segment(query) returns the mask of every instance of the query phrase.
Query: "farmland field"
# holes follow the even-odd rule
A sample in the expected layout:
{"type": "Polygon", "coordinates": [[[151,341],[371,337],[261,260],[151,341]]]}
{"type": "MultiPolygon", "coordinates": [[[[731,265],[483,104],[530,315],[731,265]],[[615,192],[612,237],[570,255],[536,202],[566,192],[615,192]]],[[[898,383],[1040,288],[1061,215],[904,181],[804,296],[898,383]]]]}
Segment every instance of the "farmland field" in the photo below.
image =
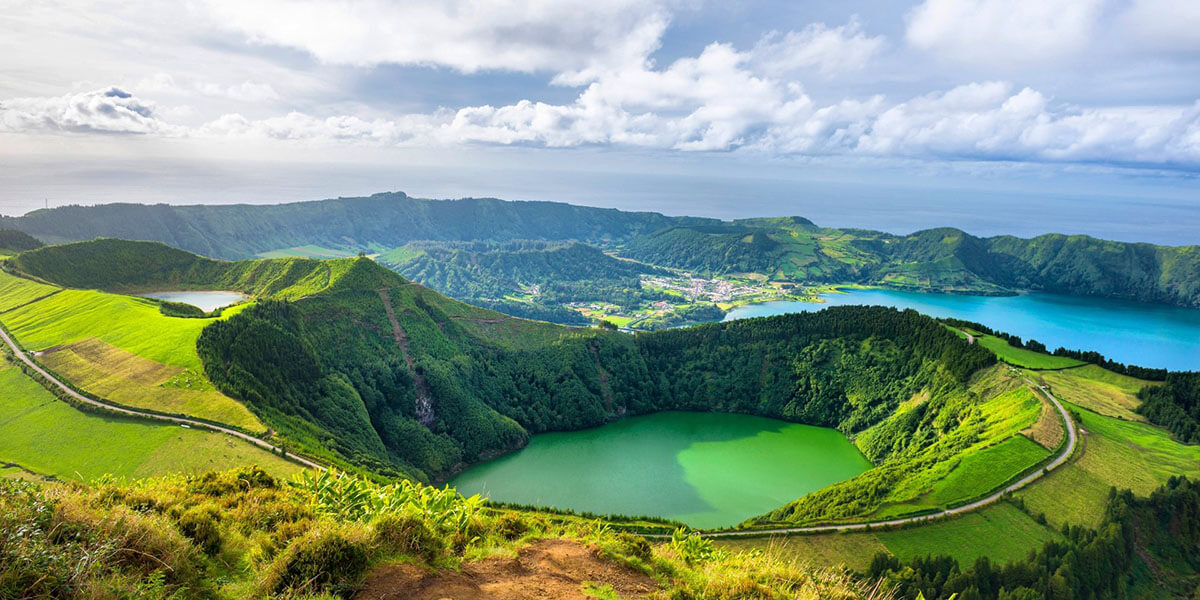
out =
{"type": "MultiPolygon", "coordinates": [[[[47,297],[57,288],[0,273],[0,305],[20,306],[4,313],[0,318],[7,329],[27,350],[45,353],[38,356],[48,367],[86,391],[133,407],[188,415],[224,423],[252,431],[261,431],[266,428],[243,404],[214,390],[203,376],[203,369],[196,351],[196,341],[201,331],[212,319],[180,318],[164,316],[152,300],[88,290],[64,289],[47,297]]],[[[232,316],[244,308],[245,304],[227,308],[221,318],[232,316]]]]}
{"type": "Polygon", "coordinates": [[[1014,347],[1003,339],[987,335],[976,336],[977,343],[993,352],[1002,360],[1013,365],[1033,369],[1059,369],[1079,366],[1084,364],[1083,362],[1072,358],[1057,356],[1014,347]]]}
{"type": "MultiPolygon", "coordinates": [[[[255,464],[277,475],[290,476],[301,468],[275,455],[226,435],[211,432],[82,412],[59,400],[9,362],[7,356],[0,356],[0,427],[5,433],[0,439],[0,463],[11,462],[35,472],[60,478],[90,480],[103,475],[141,477],[180,472],[191,473],[255,464]]],[[[5,471],[4,476],[17,475],[5,471]]]]}

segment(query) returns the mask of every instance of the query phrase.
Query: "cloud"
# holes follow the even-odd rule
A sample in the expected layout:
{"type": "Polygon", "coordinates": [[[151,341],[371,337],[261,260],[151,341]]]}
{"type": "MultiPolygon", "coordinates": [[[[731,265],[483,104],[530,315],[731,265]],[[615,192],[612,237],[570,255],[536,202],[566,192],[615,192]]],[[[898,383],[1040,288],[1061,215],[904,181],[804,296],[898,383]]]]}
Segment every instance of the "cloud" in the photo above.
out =
{"type": "Polygon", "coordinates": [[[364,66],[389,64],[450,67],[465,73],[487,70],[557,73],[562,83],[577,84],[595,78],[600,73],[641,65],[657,47],[670,19],[663,3],[638,0],[566,0],[558,1],[522,0],[425,2],[418,0],[205,0],[202,5],[211,15],[213,24],[242,33],[252,42],[303,50],[324,63],[364,66]]]}
{"type": "Polygon", "coordinates": [[[171,133],[175,128],[156,118],[154,104],[140,99],[117,86],[104,89],[49,98],[16,98],[0,102],[0,130],[19,131],[51,130],[74,132],[130,133],[138,134],[171,133]]]}
{"type": "Polygon", "coordinates": [[[178,78],[166,73],[157,73],[138,82],[134,87],[139,93],[154,92],[178,94],[182,95],[197,94],[210,97],[221,98],[248,103],[261,103],[279,100],[280,96],[270,84],[246,81],[236,84],[224,85],[195,78],[178,78]]]}
{"type": "Polygon", "coordinates": [[[1101,13],[1104,0],[925,0],[909,13],[906,34],[910,46],[927,51],[946,61],[983,65],[1008,65],[1051,64],[1082,51],[1088,44],[1101,13]]]}
{"type": "Polygon", "coordinates": [[[845,25],[831,28],[822,23],[810,24],[800,31],[791,31],[784,34],[773,32],[763,37],[752,51],[759,66],[764,72],[778,76],[798,70],[811,69],[828,76],[842,72],[862,69],[884,46],[884,36],[870,37],[863,32],[857,19],[853,18],[845,25]]]}

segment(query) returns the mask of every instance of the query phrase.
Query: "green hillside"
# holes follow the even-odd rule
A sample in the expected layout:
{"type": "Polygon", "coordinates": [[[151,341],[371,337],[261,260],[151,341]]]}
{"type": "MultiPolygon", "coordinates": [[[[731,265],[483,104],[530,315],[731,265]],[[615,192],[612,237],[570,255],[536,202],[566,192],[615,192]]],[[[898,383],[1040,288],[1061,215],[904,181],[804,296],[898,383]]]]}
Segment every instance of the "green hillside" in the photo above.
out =
{"type": "Polygon", "coordinates": [[[237,259],[286,248],[313,246],[334,249],[395,248],[417,240],[460,241],[483,240],[501,241],[530,239],[590,241],[621,240],[660,229],[670,224],[716,222],[710,219],[666,217],[656,213],[627,212],[547,202],[514,202],[476,198],[447,201],[416,199],[399,192],[360,197],[274,205],[194,205],[188,206],[120,204],[63,207],[34,211],[22,217],[0,217],[0,229],[17,229],[53,243],[108,237],[137,240],[158,241],[206,256],[237,259]]]}
{"type": "MultiPolygon", "coordinates": [[[[118,204],[38,210],[21,217],[0,217],[0,229],[16,229],[54,243],[108,237],[157,241],[207,256],[236,259],[274,252],[271,256],[300,255],[327,257],[360,251],[385,252],[419,241],[500,243],[524,240],[588,243],[652,265],[682,269],[706,275],[753,273],[782,281],[813,283],[867,283],[912,290],[1001,295],[1024,289],[1200,307],[1200,246],[1171,247],[1100,240],[1086,236],[1049,234],[1027,239],[1005,236],[980,238],[952,228],[936,228],[905,235],[855,229],[822,228],[801,217],[751,219],[728,221],[584,207],[548,202],[508,202],[494,199],[424,200],[393,193],[278,205],[179,206],[118,204]]],[[[421,269],[431,280],[421,282],[465,298],[449,286],[456,275],[421,269]]],[[[491,265],[477,265],[488,280],[509,276],[491,265]]],[[[388,257],[395,264],[412,257],[402,252],[388,257]]],[[[601,278],[602,266],[590,278],[601,278]]]]}
{"type": "Polygon", "coordinates": [[[23,251],[37,248],[42,246],[41,242],[35,238],[21,231],[0,229],[0,257],[16,254],[23,251]]]}
{"type": "Polygon", "coordinates": [[[642,288],[639,277],[644,274],[666,274],[665,270],[635,262],[613,258],[597,248],[579,243],[522,241],[495,244],[482,242],[466,243],[444,243],[416,242],[379,254],[377,260],[410,280],[419,282],[448,296],[512,315],[572,325],[587,325],[591,320],[577,312],[561,307],[565,303],[601,301],[631,307],[657,300],[670,300],[670,296],[642,288]]]}

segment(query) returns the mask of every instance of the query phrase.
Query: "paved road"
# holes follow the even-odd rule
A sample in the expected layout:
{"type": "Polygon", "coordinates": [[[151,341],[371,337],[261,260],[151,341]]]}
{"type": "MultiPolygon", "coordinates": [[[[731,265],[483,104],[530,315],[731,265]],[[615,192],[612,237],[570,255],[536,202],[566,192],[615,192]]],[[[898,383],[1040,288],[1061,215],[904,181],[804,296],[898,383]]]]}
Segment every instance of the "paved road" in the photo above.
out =
{"type": "MultiPolygon", "coordinates": [[[[1055,469],[1067,461],[1074,451],[1077,441],[1077,433],[1075,425],[1063,405],[1050,392],[1045,386],[1039,386],[1022,376],[1029,385],[1038,389],[1048,398],[1059,412],[1065,424],[1068,438],[1067,443],[1061,453],[1043,468],[1037,470],[984,498],[958,507],[924,515],[863,523],[795,527],[768,529],[753,529],[721,532],[701,533],[704,537],[718,538],[756,536],[776,534],[799,534],[863,530],[869,527],[874,528],[927,522],[973,511],[991,504],[1001,499],[1004,495],[1019,489],[1040,478],[1048,471],[1055,469]]],[[[665,534],[653,534],[646,537],[671,537],[665,534]]],[[[1009,367],[1015,374],[1019,372],[1009,367]]]]}
{"type": "MultiPolygon", "coordinates": [[[[14,355],[56,387],[79,402],[102,408],[109,411],[136,417],[173,423],[227,434],[278,454],[281,448],[254,436],[232,429],[184,417],[167,416],[114,405],[80,394],[42,368],[26,355],[3,328],[0,328],[0,336],[12,351],[14,355]]],[[[324,466],[300,456],[287,452],[286,458],[306,467],[325,470],[324,466]]]]}

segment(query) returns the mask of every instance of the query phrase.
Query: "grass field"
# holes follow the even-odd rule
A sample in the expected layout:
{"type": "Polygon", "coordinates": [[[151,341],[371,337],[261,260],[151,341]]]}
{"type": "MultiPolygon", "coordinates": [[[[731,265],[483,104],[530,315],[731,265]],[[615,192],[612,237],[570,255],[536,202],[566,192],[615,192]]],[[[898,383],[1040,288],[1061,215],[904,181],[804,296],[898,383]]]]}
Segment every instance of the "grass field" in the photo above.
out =
{"type": "Polygon", "coordinates": [[[875,554],[889,551],[873,533],[847,533],[838,534],[779,536],[759,538],[737,538],[718,540],[717,545],[724,548],[735,550],[761,550],[770,555],[776,555],[786,558],[798,558],[816,565],[829,566],[842,564],[853,570],[865,572],[875,554]]]}
{"type": "Polygon", "coordinates": [[[1015,435],[995,445],[967,455],[959,463],[957,467],[935,485],[927,498],[930,505],[943,506],[958,500],[980,496],[999,487],[1006,482],[1050,455],[1048,450],[1022,435],[1015,435]]]}
{"type": "Polygon", "coordinates": [[[9,362],[7,358],[0,356],[0,462],[15,463],[35,472],[60,478],[90,480],[105,474],[120,476],[141,477],[177,472],[193,473],[256,464],[277,475],[290,476],[301,468],[273,454],[223,434],[82,412],[59,400],[9,362]]]}
{"type": "Polygon", "coordinates": [[[1110,487],[1129,489],[1140,495],[1147,495],[1174,474],[1200,478],[1200,446],[1188,446],[1174,441],[1167,432],[1147,424],[1109,417],[1075,406],[1070,407],[1080,415],[1079,426],[1087,433],[1083,436],[1082,455],[1017,494],[1032,511],[1044,513],[1052,525],[1058,526],[1065,522],[1092,526],[1100,522],[1110,487]]]}
{"type": "Polygon", "coordinates": [[[1055,356],[1014,347],[1003,339],[987,335],[976,336],[976,343],[995,353],[997,357],[1006,362],[1013,365],[1032,369],[1059,369],[1079,366],[1086,363],[1072,358],[1055,356]]]}
{"type": "Polygon", "coordinates": [[[1000,502],[975,512],[922,526],[888,531],[842,533],[720,540],[720,546],[745,550],[758,549],[822,566],[846,565],[850,569],[864,571],[876,553],[883,551],[905,560],[928,555],[950,555],[966,567],[985,554],[996,563],[1024,558],[1029,551],[1040,547],[1047,541],[1060,538],[1058,532],[1039,524],[1027,514],[1009,502],[1000,502]]]}
{"type": "Polygon", "coordinates": [[[16,277],[0,270],[0,314],[26,303],[55,292],[60,288],[42,284],[25,279],[16,277]]]}
{"type": "Polygon", "coordinates": [[[1007,502],[1001,502],[992,506],[948,520],[908,529],[880,532],[875,535],[890,552],[902,560],[929,555],[950,555],[964,565],[969,565],[981,556],[986,556],[994,562],[1002,562],[1024,558],[1029,551],[1051,540],[1061,538],[1059,533],[1039,524],[1018,508],[1007,502]]]}
{"type": "MultiPolygon", "coordinates": [[[[202,377],[203,368],[196,351],[196,341],[201,331],[212,319],[173,318],[163,315],[152,300],[88,290],[64,289],[52,295],[45,295],[56,288],[3,274],[0,278],[0,305],[20,305],[25,298],[42,298],[0,315],[0,320],[27,350],[47,351],[39,357],[45,365],[83,390],[128,406],[193,416],[223,423],[251,431],[262,431],[266,428],[245,405],[218,392],[202,377]]],[[[232,316],[248,305],[244,304],[225,309],[221,318],[232,316]]]]}
{"type": "Polygon", "coordinates": [[[1136,421],[1145,421],[1144,417],[1134,411],[1141,401],[1135,395],[1141,388],[1155,383],[1114,373],[1095,365],[1087,365],[1059,371],[1050,371],[1030,373],[1031,377],[1040,379],[1060,398],[1103,415],[1136,421]]]}

